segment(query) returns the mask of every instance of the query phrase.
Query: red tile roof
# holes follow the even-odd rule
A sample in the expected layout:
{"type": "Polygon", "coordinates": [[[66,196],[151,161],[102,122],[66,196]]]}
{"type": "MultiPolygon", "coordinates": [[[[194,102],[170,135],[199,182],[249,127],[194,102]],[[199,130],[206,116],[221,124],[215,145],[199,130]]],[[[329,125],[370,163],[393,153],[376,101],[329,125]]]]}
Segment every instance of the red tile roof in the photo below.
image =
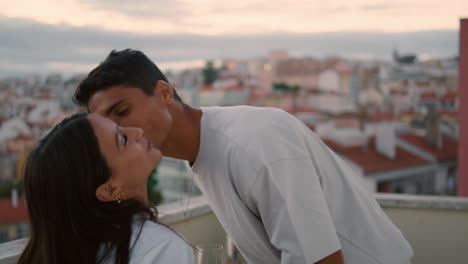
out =
{"type": "Polygon", "coordinates": [[[315,131],[316,127],[315,124],[311,123],[305,123],[306,126],[313,131],[315,131]]]}
{"type": "Polygon", "coordinates": [[[261,90],[255,90],[250,93],[250,97],[249,98],[251,99],[255,99],[265,97],[268,95],[269,91],[261,90]]]}
{"type": "Polygon", "coordinates": [[[458,111],[442,110],[438,110],[437,113],[439,116],[449,118],[458,119],[458,111]]]}
{"type": "Polygon", "coordinates": [[[367,147],[359,146],[348,147],[342,146],[328,139],[323,140],[330,148],[358,165],[363,169],[365,174],[369,174],[413,167],[425,165],[430,162],[415,155],[399,147],[396,147],[396,158],[392,160],[377,151],[375,145],[375,138],[371,138],[367,147]]]}
{"type": "Polygon", "coordinates": [[[213,90],[213,85],[207,84],[205,84],[201,86],[199,90],[202,91],[209,91],[213,90]]]}
{"type": "Polygon", "coordinates": [[[437,99],[437,94],[434,92],[423,92],[420,97],[421,99],[425,99],[429,100],[430,99],[437,99]]]}
{"type": "Polygon", "coordinates": [[[404,96],[408,95],[408,92],[405,90],[392,88],[390,91],[390,94],[393,95],[406,95],[404,96]]]}
{"type": "Polygon", "coordinates": [[[453,102],[457,99],[458,95],[456,92],[447,92],[446,94],[442,96],[441,100],[444,102],[453,102]]]}
{"type": "Polygon", "coordinates": [[[405,111],[407,112],[401,112],[399,115],[401,116],[399,117],[408,116],[415,119],[423,118],[424,116],[425,115],[419,112],[409,111],[405,111]]]}
{"type": "Polygon", "coordinates": [[[24,198],[19,198],[18,201],[18,208],[13,208],[12,206],[11,199],[9,198],[3,198],[1,199],[0,200],[0,225],[13,224],[15,223],[28,221],[28,216],[27,207],[26,209],[24,198]]]}
{"type": "Polygon", "coordinates": [[[433,155],[439,162],[453,161],[457,160],[458,154],[458,142],[448,138],[443,137],[442,142],[442,149],[437,148],[428,143],[425,137],[413,134],[400,134],[398,137],[409,143],[414,146],[419,148],[433,155]]]}
{"type": "Polygon", "coordinates": [[[379,121],[390,121],[394,119],[394,114],[392,113],[376,113],[368,115],[368,119],[372,121],[378,122],[379,121]]]}
{"type": "Polygon", "coordinates": [[[318,113],[319,111],[310,107],[293,107],[287,106],[289,107],[285,107],[283,110],[293,114],[300,113],[318,113]]]}
{"type": "Polygon", "coordinates": [[[338,144],[334,141],[329,139],[323,138],[322,140],[328,147],[337,152],[341,152],[339,151],[344,148],[344,147],[338,144]]]}

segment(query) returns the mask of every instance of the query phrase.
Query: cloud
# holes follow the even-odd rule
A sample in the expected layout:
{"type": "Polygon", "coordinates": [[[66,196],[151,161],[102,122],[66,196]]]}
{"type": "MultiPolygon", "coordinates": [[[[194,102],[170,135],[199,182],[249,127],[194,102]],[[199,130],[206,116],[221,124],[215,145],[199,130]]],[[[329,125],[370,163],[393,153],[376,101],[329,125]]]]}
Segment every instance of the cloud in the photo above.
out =
{"type": "Polygon", "coordinates": [[[168,19],[178,19],[191,14],[191,12],[187,4],[179,0],[122,0],[118,1],[114,0],[80,0],[80,2],[87,7],[99,10],[105,10],[120,13],[132,17],[138,17],[149,18],[158,17],[168,19]]]}
{"type": "Polygon", "coordinates": [[[396,6],[385,4],[374,4],[372,5],[367,5],[361,6],[361,10],[371,11],[380,10],[385,10],[392,9],[396,8],[396,6]]]}
{"type": "Polygon", "coordinates": [[[45,73],[50,72],[86,72],[105,58],[112,49],[118,50],[128,48],[140,49],[157,63],[163,65],[180,65],[188,61],[198,61],[206,59],[231,58],[250,58],[264,56],[271,50],[283,48],[295,56],[304,56],[323,57],[329,55],[339,55],[347,57],[362,56],[390,59],[392,49],[396,46],[404,53],[409,52],[445,57],[457,55],[458,33],[454,30],[448,30],[398,33],[366,32],[341,32],[300,34],[279,32],[264,34],[228,34],[212,36],[189,34],[156,34],[150,35],[110,31],[89,27],[76,27],[65,25],[51,25],[38,23],[31,20],[0,17],[0,77],[33,72],[45,73]]]}
{"type": "Polygon", "coordinates": [[[42,23],[53,24],[64,23],[75,26],[99,27],[105,30],[135,32],[143,34],[158,34],[187,33],[207,35],[255,33],[261,34],[279,31],[302,33],[311,33],[337,31],[370,30],[380,30],[388,32],[408,32],[439,29],[458,29],[458,17],[463,16],[468,7],[468,1],[450,0],[442,6],[438,0],[394,0],[390,2],[383,0],[354,0],[348,3],[341,0],[331,0],[319,2],[304,0],[241,0],[220,2],[215,0],[69,0],[16,0],[3,2],[0,14],[10,17],[33,19],[42,23]]]}

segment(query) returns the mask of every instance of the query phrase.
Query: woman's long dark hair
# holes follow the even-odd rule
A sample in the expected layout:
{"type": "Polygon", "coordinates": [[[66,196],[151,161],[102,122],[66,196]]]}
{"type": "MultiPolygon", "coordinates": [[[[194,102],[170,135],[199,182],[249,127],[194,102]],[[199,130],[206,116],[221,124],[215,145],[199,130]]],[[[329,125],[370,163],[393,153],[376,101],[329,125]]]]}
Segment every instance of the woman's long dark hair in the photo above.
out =
{"type": "MultiPolygon", "coordinates": [[[[111,171],[100,151],[97,138],[89,121],[86,113],[80,113],[67,118],[55,127],[39,144],[32,152],[27,160],[24,177],[25,191],[31,224],[31,234],[29,242],[19,260],[18,264],[65,264],[102,263],[110,256],[115,257],[115,263],[119,264],[128,263],[131,247],[132,224],[136,215],[142,214],[156,222],[157,211],[150,209],[147,205],[135,200],[104,202],[97,200],[95,193],[98,186],[107,182],[111,175],[111,171]]],[[[145,220],[141,220],[139,232],[145,220]]]]}

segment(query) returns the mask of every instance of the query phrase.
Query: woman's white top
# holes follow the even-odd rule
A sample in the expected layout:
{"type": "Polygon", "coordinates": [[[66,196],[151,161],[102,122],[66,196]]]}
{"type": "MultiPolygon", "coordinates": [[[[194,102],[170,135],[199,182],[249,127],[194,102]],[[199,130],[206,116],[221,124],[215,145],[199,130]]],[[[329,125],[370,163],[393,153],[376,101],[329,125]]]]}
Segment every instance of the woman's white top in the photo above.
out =
{"type": "MultiPolygon", "coordinates": [[[[194,256],[192,247],[177,233],[164,226],[148,220],[146,220],[143,225],[141,232],[135,244],[134,243],[139,231],[140,221],[135,221],[135,222],[132,228],[132,236],[130,246],[134,245],[130,252],[129,264],[152,264],[167,263],[194,264],[194,256]]],[[[115,260],[113,256],[104,263],[109,264],[113,264],[115,260]]]]}

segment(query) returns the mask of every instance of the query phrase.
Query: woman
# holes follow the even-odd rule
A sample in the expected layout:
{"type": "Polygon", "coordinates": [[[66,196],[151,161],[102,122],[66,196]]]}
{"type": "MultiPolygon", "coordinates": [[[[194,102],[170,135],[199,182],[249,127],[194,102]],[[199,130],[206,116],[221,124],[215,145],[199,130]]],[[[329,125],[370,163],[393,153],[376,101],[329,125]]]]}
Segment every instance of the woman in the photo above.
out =
{"type": "Polygon", "coordinates": [[[31,223],[31,236],[28,244],[20,258],[19,263],[69,264],[78,263],[194,263],[192,248],[178,234],[164,226],[157,223],[157,210],[149,207],[146,185],[148,175],[161,159],[161,152],[157,149],[144,137],[141,129],[120,127],[110,120],[94,114],[79,113],[62,121],[43,139],[30,155],[26,164],[24,180],[25,190],[31,223]]]}

